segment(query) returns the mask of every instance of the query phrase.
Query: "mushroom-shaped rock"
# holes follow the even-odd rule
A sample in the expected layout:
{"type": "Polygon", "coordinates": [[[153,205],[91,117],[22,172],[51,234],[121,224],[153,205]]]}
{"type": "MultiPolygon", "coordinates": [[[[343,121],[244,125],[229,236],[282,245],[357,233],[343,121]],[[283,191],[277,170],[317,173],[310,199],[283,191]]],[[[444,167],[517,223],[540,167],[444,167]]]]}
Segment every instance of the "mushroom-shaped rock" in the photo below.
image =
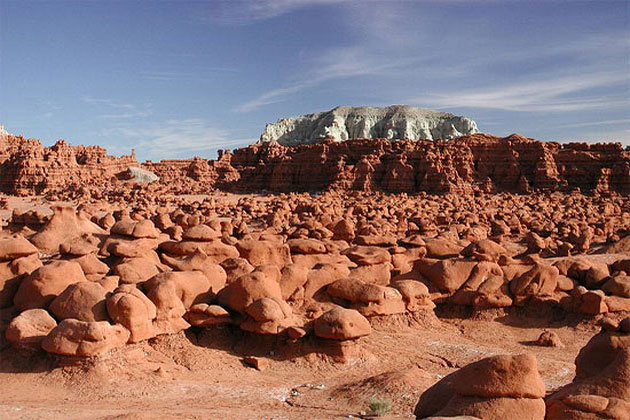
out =
{"type": "Polygon", "coordinates": [[[122,219],[112,226],[110,232],[113,234],[137,238],[159,238],[159,232],[155,227],[152,221],[146,219],[138,221],[130,219],[122,219]]]}
{"type": "Polygon", "coordinates": [[[126,328],[121,325],[112,325],[105,321],[95,322],[86,322],[73,319],[65,319],[58,324],[42,341],[42,347],[46,352],[69,356],[98,356],[114,348],[122,347],[128,341],[130,333],[126,328]]]}
{"type": "Polygon", "coordinates": [[[74,262],[66,261],[54,261],[36,270],[23,280],[18,289],[14,299],[14,303],[17,308],[23,310],[37,308],[45,308],[52,300],[63,292],[69,285],[87,280],[79,264],[74,262]]]}
{"type": "Polygon", "coordinates": [[[37,254],[38,252],[37,248],[26,239],[20,235],[6,238],[0,238],[0,261],[10,261],[19,258],[26,257],[33,254],[37,254]]]}
{"type": "Polygon", "coordinates": [[[230,313],[220,306],[216,305],[210,305],[203,303],[192,305],[184,317],[191,325],[199,327],[206,327],[214,325],[222,325],[231,323],[231,318],[230,313]]]}
{"type": "Polygon", "coordinates": [[[101,234],[105,233],[99,226],[90,221],[86,215],[82,212],[75,212],[74,208],[67,206],[58,206],[53,208],[53,216],[44,227],[31,238],[31,242],[39,249],[44,252],[51,253],[57,253],[61,244],[67,241],[85,234],[101,234]]]}
{"type": "Polygon", "coordinates": [[[122,325],[130,331],[129,343],[133,343],[154,337],[155,333],[153,323],[157,315],[156,307],[152,301],[134,285],[127,284],[116,288],[112,294],[108,297],[106,302],[107,310],[112,320],[116,323],[122,325]]]}
{"type": "Polygon", "coordinates": [[[377,285],[363,282],[357,279],[348,278],[336,281],[327,287],[327,291],[329,295],[351,302],[351,308],[355,309],[365,316],[384,315],[403,313],[406,311],[406,306],[400,293],[397,289],[377,285]]]}
{"type": "Polygon", "coordinates": [[[259,271],[248,274],[240,277],[220,290],[217,296],[217,301],[223,306],[238,312],[244,313],[247,307],[257,300],[266,297],[276,298],[282,300],[282,294],[280,286],[277,282],[264,273],[259,271]]]}
{"type": "Polygon", "coordinates": [[[109,319],[106,308],[105,300],[107,292],[99,283],[87,281],[70,284],[63,292],[52,301],[49,307],[50,312],[59,320],[72,318],[87,322],[100,321],[105,321],[109,319]]]}
{"type": "Polygon", "coordinates": [[[545,404],[543,400],[545,393],[545,387],[538,372],[536,359],[533,355],[523,354],[513,356],[505,355],[493,356],[468,365],[447,376],[425,391],[421,396],[414,412],[417,419],[425,419],[433,416],[438,417],[472,416],[488,420],[512,419],[541,420],[545,419],[545,404]]]}
{"type": "Polygon", "coordinates": [[[296,254],[321,254],[326,253],[326,246],[321,241],[314,239],[303,239],[300,238],[296,239],[291,239],[286,243],[290,246],[291,253],[296,254]]]}
{"type": "Polygon", "coordinates": [[[212,289],[210,282],[202,272],[198,271],[186,271],[182,272],[169,272],[156,275],[143,284],[146,290],[153,289],[157,284],[162,283],[171,282],[175,284],[178,298],[180,299],[186,309],[190,308],[193,304],[206,302],[213,296],[212,289]]]}
{"type": "Polygon", "coordinates": [[[48,333],[57,326],[57,322],[50,315],[45,309],[31,309],[23,312],[19,315],[11,320],[6,331],[6,339],[15,347],[21,349],[29,349],[36,350],[41,347],[41,342],[48,333]]]}
{"type": "Polygon", "coordinates": [[[184,231],[182,237],[186,240],[201,241],[205,242],[220,238],[222,236],[221,232],[214,229],[204,224],[201,224],[191,227],[184,231]]]}
{"type": "Polygon", "coordinates": [[[380,247],[372,246],[354,246],[343,251],[342,254],[348,257],[353,262],[360,266],[366,266],[391,262],[391,256],[387,250],[380,247]]]}
{"type": "Polygon", "coordinates": [[[276,334],[294,323],[291,309],[288,304],[281,299],[265,297],[257,300],[247,307],[245,311],[248,317],[241,323],[240,327],[244,330],[261,334],[276,334]]]}
{"type": "Polygon", "coordinates": [[[314,331],[316,336],[322,338],[336,340],[348,340],[355,339],[371,334],[371,327],[369,321],[362,315],[358,311],[339,307],[336,307],[323,314],[314,321],[314,331]]]}
{"type": "Polygon", "coordinates": [[[179,271],[198,271],[203,272],[211,284],[212,291],[215,293],[219,291],[226,284],[227,278],[226,272],[222,266],[213,262],[201,249],[197,249],[194,253],[180,260],[169,256],[164,253],[161,257],[163,262],[170,267],[179,271]]]}

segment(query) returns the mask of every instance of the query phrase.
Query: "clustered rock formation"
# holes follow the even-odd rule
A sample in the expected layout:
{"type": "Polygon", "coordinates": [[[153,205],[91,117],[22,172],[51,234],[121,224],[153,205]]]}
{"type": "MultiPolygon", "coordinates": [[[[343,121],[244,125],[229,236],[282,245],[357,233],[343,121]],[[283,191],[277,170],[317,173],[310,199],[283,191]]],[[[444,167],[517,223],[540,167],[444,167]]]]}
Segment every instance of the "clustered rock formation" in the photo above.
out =
{"type": "MultiPolygon", "coordinates": [[[[446,377],[424,393],[416,409],[416,418],[544,419],[628,419],[630,390],[630,221],[628,155],[617,145],[560,145],[512,136],[504,139],[478,134],[447,142],[360,140],[288,147],[264,143],[221,155],[217,161],[194,160],[148,163],[143,168],[156,173],[160,179],[143,185],[118,178],[117,173],[130,173],[110,158],[111,186],[90,184],[97,171],[65,183],[47,178],[82,170],[75,149],[64,144],[53,150],[68,158],[48,160],[24,160],[20,165],[45,180],[48,197],[75,199],[80,205],[53,206],[51,214],[39,209],[15,210],[0,231],[0,332],[18,352],[76,358],[99,357],[117,348],[193,328],[227,328],[254,337],[270,337],[298,355],[316,352],[336,360],[350,360],[380,321],[395,319],[439,321],[435,314],[452,307],[499,311],[524,308],[548,308],[590,320],[603,318],[602,329],[577,356],[575,380],[547,397],[532,355],[501,355],[476,362],[446,377]],[[194,199],[171,192],[191,193],[214,186],[226,189],[320,190],[321,194],[295,193],[235,196],[217,193],[194,199]],[[327,163],[344,156],[353,165],[327,163]],[[70,186],[85,182],[80,191],[70,186]],[[433,196],[423,191],[443,192],[433,196]]],[[[24,191],[34,188],[27,175],[10,178],[24,191]]],[[[540,337],[541,345],[562,345],[549,333],[540,337]]],[[[21,145],[2,164],[16,161],[21,145]]]]}
{"type": "Polygon", "coordinates": [[[133,166],[139,166],[133,154],[119,158],[107,155],[106,150],[99,146],[70,146],[64,140],[60,140],[51,147],[45,147],[37,140],[8,134],[4,130],[0,130],[0,190],[15,195],[41,194],[53,190],[79,190],[89,185],[96,186],[133,166]]]}
{"type": "Polygon", "coordinates": [[[395,105],[383,108],[339,106],[330,111],[311,114],[290,118],[283,118],[274,123],[268,124],[260,137],[260,143],[269,142],[285,145],[295,145],[312,143],[325,138],[329,138],[335,141],[345,141],[351,139],[374,138],[384,138],[390,140],[413,139],[450,139],[478,132],[477,124],[469,118],[423,108],[401,105],[395,105]]]}
{"type": "Polygon", "coordinates": [[[415,140],[359,139],[339,142],[329,139],[314,144],[289,147],[274,143],[263,143],[220,153],[216,161],[198,158],[144,163],[142,167],[153,174],[133,175],[140,170],[134,155],[119,158],[108,156],[105,150],[96,146],[70,146],[61,141],[51,147],[43,147],[38,141],[0,133],[0,191],[16,195],[43,194],[71,198],[81,195],[101,196],[105,193],[112,195],[133,188],[135,182],[153,181],[155,193],[207,193],[215,189],[234,192],[257,192],[261,191],[288,192],[336,190],[341,191],[379,191],[395,193],[435,193],[510,192],[527,193],[536,190],[569,192],[575,190],[605,194],[613,192],[630,193],[630,151],[625,151],[619,143],[600,144],[543,142],[515,135],[503,138],[482,134],[467,135],[448,141],[415,140]]]}

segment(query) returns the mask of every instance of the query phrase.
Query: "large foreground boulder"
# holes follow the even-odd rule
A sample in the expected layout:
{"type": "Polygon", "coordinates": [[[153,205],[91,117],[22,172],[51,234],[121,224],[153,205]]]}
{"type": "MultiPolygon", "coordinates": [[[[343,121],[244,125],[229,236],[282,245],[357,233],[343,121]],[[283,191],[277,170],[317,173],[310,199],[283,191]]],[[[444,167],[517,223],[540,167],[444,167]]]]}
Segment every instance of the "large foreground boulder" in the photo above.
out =
{"type": "Polygon", "coordinates": [[[572,382],[549,397],[546,402],[547,406],[547,419],[554,420],[608,419],[619,420],[630,420],[630,332],[624,326],[630,327],[630,317],[619,326],[608,331],[604,329],[599,334],[595,335],[579,353],[575,361],[576,365],[576,376],[572,382]]]}
{"type": "Polygon", "coordinates": [[[545,416],[545,404],[543,400],[545,393],[545,387],[538,372],[536,359],[532,354],[493,356],[468,365],[461,369],[445,377],[422,394],[414,412],[418,420],[433,417],[473,416],[486,420],[503,420],[508,419],[531,420],[543,420],[545,416]]]}

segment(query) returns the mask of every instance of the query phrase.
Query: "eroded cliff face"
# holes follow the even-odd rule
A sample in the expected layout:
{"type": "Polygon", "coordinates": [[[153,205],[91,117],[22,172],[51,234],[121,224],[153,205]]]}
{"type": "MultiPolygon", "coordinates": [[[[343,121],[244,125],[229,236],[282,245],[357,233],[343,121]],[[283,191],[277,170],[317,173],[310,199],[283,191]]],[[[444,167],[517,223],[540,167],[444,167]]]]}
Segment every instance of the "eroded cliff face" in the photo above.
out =
{"type": "MultiPolygon", "coordinates": [[[[262,143],[231,151],[221,152],[215,161],[198,158],[145,163],[140,165],[160,177],[153,187],[173,194],[206,194],[215,189],[236,192],[291,192],[335,190],[342,191],[379,191],[395,193],[436,193],[511,192],[528,193],[534,190],[559,191],[579,190],[594,193],[630,193],[630,154],[617,143],[600,144],[543,142],[514,134],[504,138],[483,134],[473,134],[448,141],[368,139],[359,139],[337,142],[331,139],[308,145],[284,146],[277,143],[262,143]]],[[[94,190],[97,195],[104,191],[122,192],[134,186],[119,175],[132,166],[139,166],[133,155],[120,157],[108,156],[105,149],[97,146],[71,146],[61,140],[51,147],[43,147],[39,141],[5,134],[0,137],[0,191],[18,195],[41,194],[52,192],[67,196],[81,188],[94,190]]]]}
{"type": "Polygon", "coordinates": [[[131,166],[140,166],[136,160],[134,155],[117,157],[107,155],[107,150],[99,146],[70,146],[64,140],[60,140],[51,147],[44,147],[39,140],[26,138],[9,134],[4,131],[0,133],[0,191],[18,195],[40,194],[55,189],[63,190],[90,185],[102,185],[131,166]]]}
{"type": "Polygon", "coordinates": [[[260,143],[275,142],[284,145],[293,145],[314,143],[324,138],[328,138],[338,141],[345,141],[351,139],[380,138],[391,140],[412,139],[450,139],[478,132],[477,124],[472,120],[468,118],[422,108],[400,105],[395,105],[382,108],[340,106],[330,111],[305,115],[297,117],[280,119],[276,123],[268,124],[260,137],[260,143]]]}
{"type": "Polygon", "coordinates": [[[618,143],[600,144],[544,142],[523,137],[516,134],[503,138],[482,134],[474,134],[449,141],[407,140],[392,142],[386,139],[358,139],[339,143],[331,140],[309,145],[290,147],[269,143],[255,145],[235,150],[229,162],[241,174],[238,182],[224,182],[218,178],[217,185],[224,189],[255,191],[317,191],[331,189],[414,193],[422,191],[432,193],[484,191],[489,192],[508,191],[526,193],[534,189],[556,191],[569,191],[578,188],[585,191],[629,193],[630,189],[630,155],[618,143]]]}

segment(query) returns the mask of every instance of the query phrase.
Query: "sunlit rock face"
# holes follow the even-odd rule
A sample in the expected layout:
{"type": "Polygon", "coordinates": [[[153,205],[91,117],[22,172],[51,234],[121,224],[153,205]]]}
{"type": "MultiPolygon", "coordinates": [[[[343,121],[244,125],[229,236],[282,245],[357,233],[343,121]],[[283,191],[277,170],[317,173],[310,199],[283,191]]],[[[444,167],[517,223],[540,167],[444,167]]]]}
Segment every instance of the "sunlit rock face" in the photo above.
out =
{"type": "Polygon", "coordinates": [[[314,143],[324,138],[331,138],[337,141],[344,141],[357,138],[385,138],[390,140],[411,139],[450,139],[479,132],[476,122],[469,118],[423,108],[401,105],[395,105],[382,108],[340,106],[330,111],[304,115],[297,117],[281,119],[275,123],[267,124],[260,138],[260,142],[275,142],[285,145],[290,145],[314,143]]]}

